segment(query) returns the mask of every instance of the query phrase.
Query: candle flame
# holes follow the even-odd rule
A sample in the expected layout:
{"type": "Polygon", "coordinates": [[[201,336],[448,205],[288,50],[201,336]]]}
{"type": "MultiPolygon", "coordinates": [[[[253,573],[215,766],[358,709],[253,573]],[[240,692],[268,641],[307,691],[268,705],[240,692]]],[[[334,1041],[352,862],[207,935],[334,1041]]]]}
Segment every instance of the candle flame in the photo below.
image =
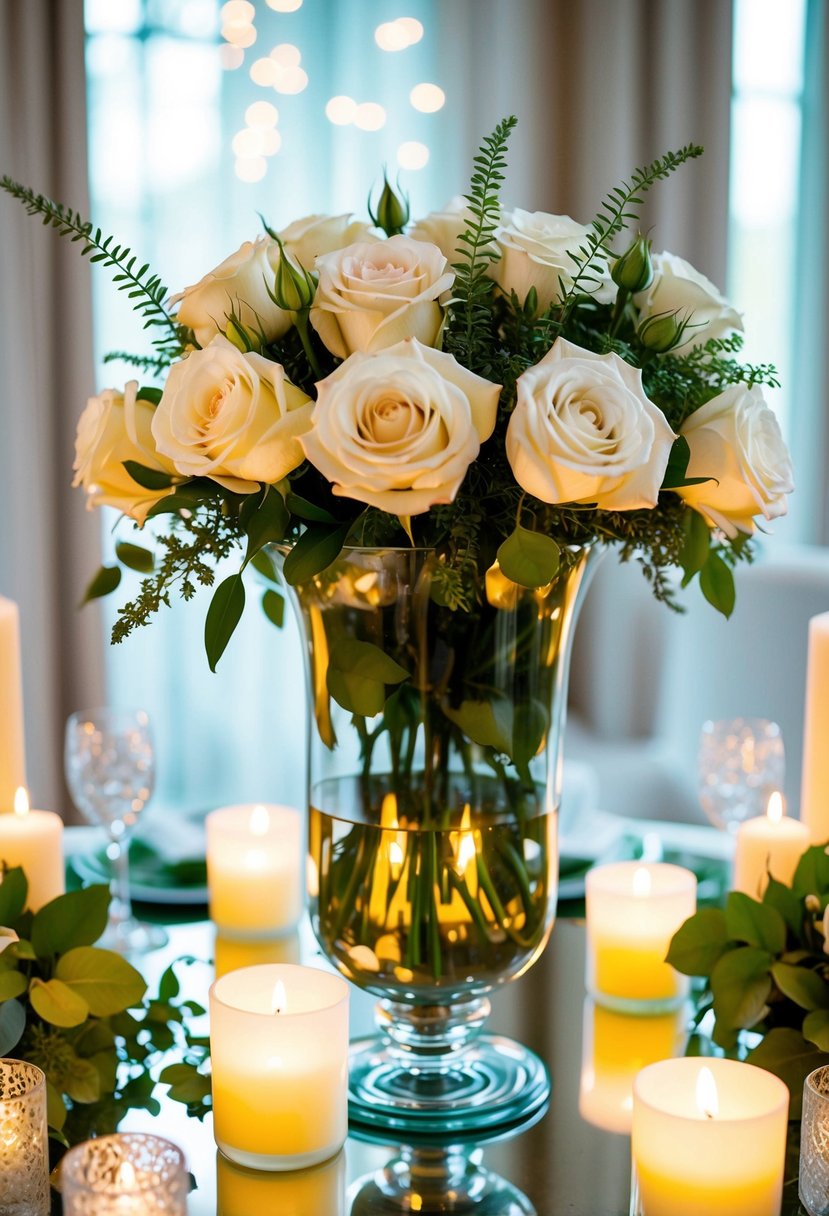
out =
{"type": "Polygon", "coordinates": [[[394,793],[389,793],[384,796],[381,807],[381,821],[380,825],[382,829],[396,829],[399,825],[397,810],[397,801],[394,793]]]}
{"type": "Polygon", "coordinates": [[[25,786],[17,787],[14,798],[14,811],[17,816],[24,817],[29,814],[30,805],[28,793],[25,786]]]}
{"type": "Polygon", "coordinates": [[[403,863],[405,858],[403,849],[396,839],[389,843],[389,859],[392,865],[400,867],[403,863]]]}
{"type": "Polygon", "coordinates": [[[268,810],[264,805],[258,804],[252,810],[250,818],[249,827],[251,834],[258,837],[262,837],[266,835],[270,826],[270,816],[268,810]]]}
{"type": "Polygon", "coordinates": [[[272,998],[272,1013],[276,1015],[284,1012],[287,1004],[287,994],[283,982],[279,979],[275,985],[272,998]]]}
{"type": "Polygon", "coordinates": [[[698,1074],[696,1086],[696,1100],[699,1111],[703,1117],[711,1119],[717,1117],[719,1110],[718,1092],[715,1079],[709,1067],[703,1066],[698,1074]]]}
{"type": "Polygon", "coordinates": [[[640,866],[634,872],[632,882],[633,895],[637,898],[643,898],[647,897],[651,894],[652,880],[650,871],[645,866],[640,866]]]}
{"type": "Polygon", "coordinates": [[[125,1191],[133,1189],[136,1183],[136,1176],[134,1166],[128,1161],[124,1160],[118,1166],[116,1178],[116,1184],[125,1191]]]}
{"type": "Polygon", "coordinates": [[[782,820],[784,813],[784,807],[782,794],[778,791],[774,791],[769,798],[767,809],[767,817],[770,822],[774,823],[778,823],[782,820]]]}

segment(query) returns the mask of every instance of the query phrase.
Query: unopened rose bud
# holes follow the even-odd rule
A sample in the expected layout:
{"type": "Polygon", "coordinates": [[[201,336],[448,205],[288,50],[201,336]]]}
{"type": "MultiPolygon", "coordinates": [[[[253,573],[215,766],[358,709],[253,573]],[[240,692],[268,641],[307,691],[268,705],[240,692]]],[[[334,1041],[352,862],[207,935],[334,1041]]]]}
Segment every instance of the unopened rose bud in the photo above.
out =
{"type": "Polygon", "coordinates": [[[612,265],[611,276],[617,286],[631,293],[637,293],[645,290],[651,285],[654,275],[650,253],[651,243],[649,239],[639,234],[626,251],[612,265]]]}
{"type": "Polygon", "coordinates": [[[253,349],[258,349],[258,344],[255,342],[245,326],[237,319],[229,317],[224,332],[225,337],[239,350],[243,353],[245,353],[253,349]]]}
{"type": "Polygon", "coordinates": [[[387,236],[391,237],[402,233],[410,218],[410,210],[408,198],[402,192],[399,196],[391,187],[387,177],[384,172],[384,184],[375,212],[369,207],[369,214],[373,223],[384,230],[387,236]]]}
{"type": "Polygon", "coordinates": [[[687,325],[687,318],[680,320],[677,313],[664,313],[649,317],[640,325],[637,335],[640,342],[649,350],[655,353],[666,353],[679,344],[687,325]]]}
{"type": "Polygon", "coordinates": [[[277,306],[287,312],[299,312],[310,308],[316,291],[316,284],[313,276],[300,265],[291,260],[280,242],[279,247],[280,254],[273,288],[270,294],[277,306]]]}
{"type": "Polygon", "coordinates": [[[813,894],[807,894],[805,898],[805,907],[808,912],[813,913],[821,912],[821,903],[819,898],[813,894]]]}

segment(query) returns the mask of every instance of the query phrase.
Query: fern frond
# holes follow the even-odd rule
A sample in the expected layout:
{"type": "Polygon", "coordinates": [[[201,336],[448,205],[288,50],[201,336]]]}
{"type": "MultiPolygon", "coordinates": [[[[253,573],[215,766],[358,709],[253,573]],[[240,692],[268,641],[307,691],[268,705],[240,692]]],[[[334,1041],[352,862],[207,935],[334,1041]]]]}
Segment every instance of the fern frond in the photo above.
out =
{"type": "Polygon", "coordinates": [[[129,352],[117,350],[106,353],[103,357],[103,364],[118,362],[125,363],[149,374],[160,376],[170,365],[173,359],[161,353],[149,355],[140,355],[129,352]]]}
{"type": "Polygon", "coordinates": [[[119,290],[126,292],[134,310],[145,319],[144,329],[161,328],[167,332],[153,345],[167,347],[174,346],[179,353],[183,347],[181,328],[165,307],[168,292],[160,277],[150,272],[149,263],[137,267],[138,258],[129,247],[113,244],[113,236],[105,236],[78,212],[57,203],[4,175],[0,180],[0,187],[21,203],[29,215],[40,217],[44,225],[53,227],[63,236],[74,242],[82,242],[81,256],[91,255],[89,260],[114,270],[113,279],[119,290]]]}

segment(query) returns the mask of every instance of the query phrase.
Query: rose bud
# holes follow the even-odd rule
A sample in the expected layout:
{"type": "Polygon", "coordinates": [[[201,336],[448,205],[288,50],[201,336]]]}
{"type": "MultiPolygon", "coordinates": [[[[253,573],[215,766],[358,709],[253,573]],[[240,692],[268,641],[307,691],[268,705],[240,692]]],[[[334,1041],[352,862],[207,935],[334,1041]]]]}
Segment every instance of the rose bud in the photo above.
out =
{"type": "Polygon", "coordinates": [[[654,273],[650,254],[651,242],[640,233],[626,251],[614,263],[611,270],[611,276],[617,286],[631,293],[645,291],[653,281],[654,273]]]}
{"type": "Polygon", "coordinates": [[[316,282],[313,276],[300,265],[291,260],[279,241],[280,255],[276,270],[274,285],[269,294],[279,308],[294,313],[309,309],[313,301],[316,290],[316,282]]]}
{"type": "Polygon", "coordinates": [[[369,205],[369,214],[373,223],[384,230],[389,237],[402,233],[410,217],[410,208],[407,196],[402,193],[398,196],[389,184],[386,174],[384,172],[384,185],[376,209],[376,214],[369,205]]]}
{"type": "Polygon", "coordinates": [[[680,320],[677,313],[667,313],[653,316],[646,319],[640,326],[637,332],[638,339],[647,349],[655,353],[666,353],[679,344],[688,323],[687,317],[680,320]]]}

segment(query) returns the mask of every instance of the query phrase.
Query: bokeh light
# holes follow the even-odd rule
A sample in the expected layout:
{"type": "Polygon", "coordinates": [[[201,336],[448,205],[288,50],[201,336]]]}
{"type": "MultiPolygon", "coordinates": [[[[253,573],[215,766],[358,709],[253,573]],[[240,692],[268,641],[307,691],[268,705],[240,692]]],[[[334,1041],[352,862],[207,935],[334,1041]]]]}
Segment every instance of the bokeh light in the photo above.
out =
{"type": "Polygon", "coordinates": [[[276,62],[279,66],[289,68],[299,67],[301,60],[301,53],[299,49],[296,45],[289,43],[283,43],[274,47],[270,52],[270,58],[276,62]]]}
{"type": "Polygon", "coordinates": [[[382,51],[395,52],[406,49],[410,44],[410,40],[405,28],[399,26],[397,22],[390,22],[379,25],[375,31],[375,41],[382,51]]]}
{"type": "Polygon", "coordinates": [[[397,152],[397,160],[401,168],[412,170],[422,169],[428,163],[430,154],[429,148],[424,144],[418,141],[406,141],[399,146],[397,152]]]}
{"type": "Polygon", "coordinates": [[[263,156],[255,156],[251,157],[237,157],[235,164],[235,174],[241,181],[252,183],[261,180],[267,171],[267,162],[263,156]]]}
{"type": "Polygon", "coordinates": [[[240,47],[234,46],[226,43],[220,47],[219,54],[220,62],[222,69],[228,71],[238,69],[242,64],[244,60],[244,50],[240,47]]]}
{"type": "Polygon", "coordinates": [[[284,68],[272,61],[276,69],[276,77],[273,86],[278,93],[285,94],[296,94],[301,92],[308,86],[308,75],[301,67],[290,67],[284,68]]]}
{"type": "Polygon", "coordinates": [[[253,25],[249,24],[234,23],[223,25],[221,31],[222,37],[233,46],[239,48],[248,48],[256,41],[257,33],[253,25]]]}
{"type": "Polygon", "coordinates": [[[444,91],[435,84],[423,82],[413,87],[410,93],[410,101],[413,107],[420,112],[431,113],[438,111],[444,106],[446,100],[444,91]]]}
{"type": "Polygon", "coordinates": [[[223,24],[228,25],[238,24],[245,25],[251,24],[255,16],[255,6],[248,0],[230,0],[221,7],[220,16],[223,24]]]}
{"type": "Polygon", "coordinates": [[[268,6],[274,11],[282,13],[289,13],[297,11],[301,7],[303,0],[267,0],[268,6]]]}
{"type": "Polygon", "coordinates": [[[407,38],[407,45],[414,45],[422,39],[424,32],[424,28],[421,22],[415,18],[407,17],[397,18],[395,23],[399,29],[402,29],[407,38]]]}
{"type": "Polygon", "coordinates": [[[257,101],[248,106],[245,112],[245,120],[248,126],[259,128],[273,128],[278,121],[279,115],[277,108],[268,101],[257,101]]]}
{"type": "Polygon", "coordinates": [[[325,108],[326,117],[335,125],[349,125],[353,120],[358,106],[354,99],[346,95],[337,95],[328,101],[325,108]]]}
{"type": "Polygon", "coordinates": [[[385,125],[386,119],[386,111],[379,103],[367,102],[357,106],[354,113],[353,122],[359,128],[366,131],[377,131],[385,125]]]}
{"type": "Polygon", "coordinates": [[[250,72],[250,76],[254,83],[263,87],[273,87],[276,83],[279,72],[279,65],[273,60],[269,58],[259,58],[251,65],[250,72]]]}

